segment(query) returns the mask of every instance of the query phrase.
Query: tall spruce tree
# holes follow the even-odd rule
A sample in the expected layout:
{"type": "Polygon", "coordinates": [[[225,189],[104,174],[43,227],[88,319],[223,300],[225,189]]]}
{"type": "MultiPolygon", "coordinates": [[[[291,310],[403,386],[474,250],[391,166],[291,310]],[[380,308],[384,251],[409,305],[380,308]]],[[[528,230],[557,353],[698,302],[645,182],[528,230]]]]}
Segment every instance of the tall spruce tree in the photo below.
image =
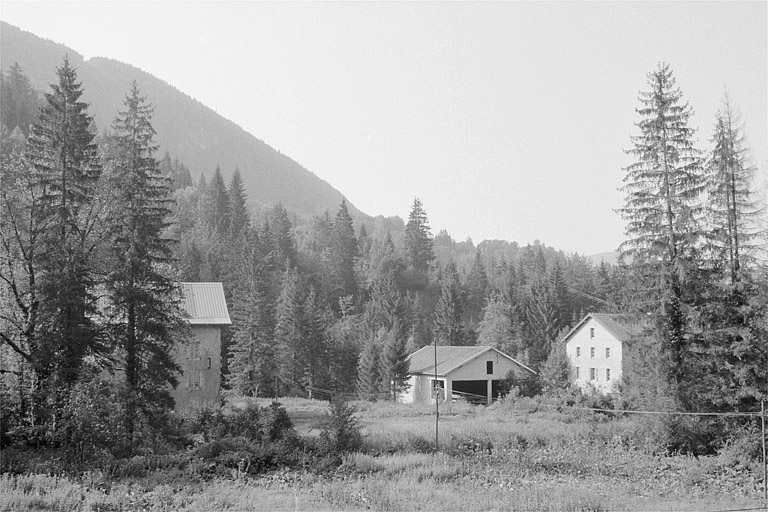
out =
{"type": "Polygon", "coordinates": [[[358,255],[358,247],[352,220],[345,200],[342,201],[333,223],[330,253],[330,263],[332,274],[334,290],[330,293],[330,304],[335,306],[341,298],[357,295],[357,282],[355,272],[355,266],[358,255]]]}
{"type": "Polygon", "coordinates": [[[756,169],[750,160],[738,113],[726,93],[723,100],[721,109],[717,112],[711,149],[706,162],[708,189],[707,209],[715,260],[723,263],[732,284],[741,280],[741,267],[745,258],[749,260],[764,237],[766,227],[758,225],[765,212],[760,206],[756,194],[753,188],[756,169]]]}
{"type": "Polygon", "coordinates": [[[231,222],[231,201],[220,169],[217,165],[214,175],[208,189],[211,207],[211,216],[209,220],[210,224],[220,236],[224,237],[228,236],[231,222]]]}
{"type": "Polygon", "coordinates": [[[441,289],[439,298],[434,311],[435,335],[440,345],[464,345],[464,325],[462,320],[463,300],[459,277],[455,264],[451,261],[443,271],[441,278],[441,289]]]}
{"type": "Polygon", "coordinates": [[[176,374],[179,370],[172,354],[183,324],[178,286],[167,269],[171,258],[171,240],[163,237],[171,199],[169,179],[161,174],[154,156],[157,146],[154,141],[155,132],[151,123],[153,109],[134,81],[124,101],[125,110],[120,112],[113,125],[114,154],[110,157],[109,180],[114,206],[108,220],[111,243],[110,271],[105,282],[110,305],[109,330],[124,377],[124,424],[129,445],[133,445],[136,424],[142,416],[148,419],[159,410],[171,407],[172,401],[166,385],[177,385],[176,374]]]}
{"type": "Polygon", "coordinates": [[[302,319],[301,302],[299,294],[299,280],[298,271],[294,268],[287,268],[282,277],[281,289],[276,308],[276,322],[274,339],[278,355],[279,373],[282,385],[297,389],[302,376],[299,358],[301,350],[302,336],[302,319]]]}
{"type": "Polygon", "coordinates": [[[38,123],[32,125],[25,156],[32,167],[32,185],[38,192],[37,225],[45,227],[40,237],[41,243],[36,255],[40,279],[36,282],[39,304],[34,346],[33,367],[39,380],[39,389],[53,400],[72,386],[78,378],[84,355],[102,349],[95,322],[94,277],[90,267],[93,248],[97,242],[94,236],[96,225],[94,191],[101,172],[94,136],[89,130],[92,120],[87,111],[87,104],[79,100],[83,93],[75,71],[66,56],[61,66],[56,69],[58,83],[51,85],[51,92],[45,94],[45,104],[40,110],[38,123]],[[50,387],[52,377],[57,385],[50,387]]]}
{"type": "Polygon", "coordinates": [[[244,237],[244,233],[250,226],[250,216],[247,204],[247,195],[245,191],[240,171],[236,168],[231,179],[228,193],[230,200],[230,211],[229,215],[230,221],[229,225],[230,233],[230,238],[244,237]]]}
{"type": "Polygon", "coordinates": [[[16,61],[6,73],[0,73],[0,124],[6,127],[9,133],[18,127],[25,136],[29,134],[31,125],[36,121],[37,117],[39,96],[16,61]]]}
{"type": "Polygon", "coordinates": [[[257,245],[252,239],[250,244],[244,248],[238,272],[242,279],[233,292],[233,338],[229,356],[227,382],[230,389],[242,395],[249,396],[270,395],[274,393],[274,380],[277,374],[276,348],[274,343],[276,323],[275,316],[275,300],[271,293],[270,276],[264,260],[259,253],[257,245]]]}
{"type": "Polygon", "coordinates": [[[415,198],[409,215],[409,219],[404,231],[404,250],[407,264],[417,277],[421,277],[425,286],[430,263],[435,259],[434,246],[434,242],[430,230],[426,213],[419,198],[415,198]]]}
{"type": "Polygon", "coordinates": [[[699,152],[693,145],[694,130],[687,123],[693,111],[688,103],[682,103],[682,94],[668,65],[660,63],[656,70],[648,74],[649,90],[640,92],[638,113],[642,118],[637,124],[642,134],[631,138],[634,147],[627,152],[637,160],[626,168],[624,181],[625,205],[619,211],[626,222],[626,240],[620,247],[622,258],[631,258],[633,271],[648,284],[655,283],[642,300],[647,304],[645,312],[655,314],[658,340],[660,347],[662,373],[668,389],[665,393],[679,402],[685,371],[687,316],[685,283],[690,282],[687,278],[696,272],[696,251],[701,245],[702,233],[701,218],[701,200],[705,182],[699,152]]]}

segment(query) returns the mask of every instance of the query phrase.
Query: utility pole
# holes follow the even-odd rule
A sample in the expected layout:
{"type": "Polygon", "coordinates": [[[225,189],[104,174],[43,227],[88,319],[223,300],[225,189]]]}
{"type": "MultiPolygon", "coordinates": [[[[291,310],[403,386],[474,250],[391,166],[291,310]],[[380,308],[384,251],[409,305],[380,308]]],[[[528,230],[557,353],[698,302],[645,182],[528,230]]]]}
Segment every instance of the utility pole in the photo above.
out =
{"type": "Polygon", "coordinates": [[[435,421],[435,451],[439,450],[439,388],[437,384],[438,383],[437,376],[438,378],[437,338],[434,341],[434,371],[433,394],[435,398],[435,408],[436,412],[435,421]]]}

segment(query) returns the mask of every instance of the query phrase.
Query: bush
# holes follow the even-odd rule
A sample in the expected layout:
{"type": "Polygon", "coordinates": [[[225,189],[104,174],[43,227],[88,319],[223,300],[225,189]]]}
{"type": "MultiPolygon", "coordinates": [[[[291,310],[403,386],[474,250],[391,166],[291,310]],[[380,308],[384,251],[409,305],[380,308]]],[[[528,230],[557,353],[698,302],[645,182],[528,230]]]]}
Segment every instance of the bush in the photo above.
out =
{"type": "Polygon", "coordinates": [[[337,396],[330,403],[329,411],[326,415],[321,426],[320,447],[321,452],[326,455],[340,455],[347,452],[358,451],[362,445],[362,438],[359,423],[355,416],[356,409],[346,401],[343,397],[337,396]]]}

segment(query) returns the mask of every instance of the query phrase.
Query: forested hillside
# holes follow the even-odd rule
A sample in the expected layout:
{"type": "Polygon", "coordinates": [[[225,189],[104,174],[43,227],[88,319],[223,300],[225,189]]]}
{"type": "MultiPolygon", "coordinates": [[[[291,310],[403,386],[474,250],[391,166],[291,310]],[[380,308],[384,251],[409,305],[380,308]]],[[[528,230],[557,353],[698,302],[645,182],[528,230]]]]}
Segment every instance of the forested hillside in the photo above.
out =
{"type": "MultiPolygon", "coordinates": [[[[84,91],[83,100],[89,104],[89,111],[99,131],[109,128],[116,112],[122,107],[122,90],[134,80],[141,84],[142,91],[152,103],[159,106],[153,121],[161,154],[166,151],[186,164],[196,180],[203,172],[209,179],[218,165],[226,179],[231,177],[235,169],[240,169],[244,187],[254,205],[281,203],[287,208],[300,214],[314,214],[337,207],[343,197],[341,193],[293,160],[169,84],[137,68],[106,58],[93,58],[86,61],[74,50],[38,37],[0,21],[0,60],[4,72],[17,62],[34,88],[42,92],[57,80],[54,71],[66,54],[77,71],[79,79],[88,84],[84,91]]],[[[355,220],[369,219],[350,204],[350,212],[355,220]]]]}
{"type": "MultiPolygon", "coordinates": [[[[615,388],[626,405],[680,411],[754,410],[767,393],[768,279],[765,256],[765,212],[754,189],[753,172],[734,107],[726,97],[707,150],[696,147],[687,120],[691,112],[667,65],[648,74],[647,90],[640,94],[638,133],[630,138],[633,163],[625,171],[625,203],[620,212],[628,224],[619,265],[601,264],[536,243],[522,247],[505,241],[455,242],[445,230],[433,235],[425,205],[415,197],[407,219],[364,219],[357,225],[344,198],[312,214],[292,215],[277,194],[266,208],[251,209],[245,166],[234,166],[228,178],[219,165],[198,179],[189,170],[194,163],[159,154],[159,116],[174,99],[150,101],[140,82],[96,81],[101,95],[122,97],[105,126],[95,129],[86,93],[93,85],[77,70],[90,64],[65,58],[55,66],[53,84],[40,95],[20,65],[4,68],[0,88],[2,102],[0,256],[3,443],[70,445],[92,430],[122,435],[122,455],[148,448],[144,434],[167,435],[161,418],[171,405],[164,386],[178,377],[171,350],[185,340],[175,284],[179,281],[221,281],[234,323],[223,341],[223,383],[228,397],[291,395],[326,398],[341,394],[369,400],[395,400],[408,384],[407,355],[428,344],[494,346],[537,371],[537,378],[513,383],[525,394],[556,393],[570,389],[573,381],[561,338],[587,312],[623,313],[645,328],[627,347],[626,377],[615,388]],[[112,414],[99,408],[102,403],[116,404],[112,414]],[[103,379],[117,370],[121,380],[103,379]]],[[[701,423],[681,426],[671,421],[659,426],[665,449],[703,453],[723,445],[735,423],[701,423]]],[[[88,441],[109,450],[110,441],[88,441]]]]}

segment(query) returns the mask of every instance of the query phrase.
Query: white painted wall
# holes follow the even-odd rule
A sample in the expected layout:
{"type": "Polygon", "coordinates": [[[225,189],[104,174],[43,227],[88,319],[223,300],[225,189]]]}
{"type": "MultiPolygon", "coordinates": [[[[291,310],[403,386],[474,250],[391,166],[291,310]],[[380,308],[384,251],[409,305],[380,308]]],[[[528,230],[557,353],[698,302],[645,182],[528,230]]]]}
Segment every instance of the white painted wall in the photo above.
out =
{"type": "Polygon", "coordinates": [[[575,373],[578,367],[578,377],[574,375],[576,385],[583,389],[591,385],[598,391],[605,394],[614,390],[622,375],[622,343],[615,338],[596,321],[591,318],[569,339],[566,345],[566,352],[575,373]],[[590,369],[595,369],[595,379],[590,378],[590,369]],[[607,369],[610,373],[609,379],[606,374],[607,369]],[[606,357],[606,349],[610,350],[606,357]],[[594,357],[592,353],[594,349],[594,357]]]}

